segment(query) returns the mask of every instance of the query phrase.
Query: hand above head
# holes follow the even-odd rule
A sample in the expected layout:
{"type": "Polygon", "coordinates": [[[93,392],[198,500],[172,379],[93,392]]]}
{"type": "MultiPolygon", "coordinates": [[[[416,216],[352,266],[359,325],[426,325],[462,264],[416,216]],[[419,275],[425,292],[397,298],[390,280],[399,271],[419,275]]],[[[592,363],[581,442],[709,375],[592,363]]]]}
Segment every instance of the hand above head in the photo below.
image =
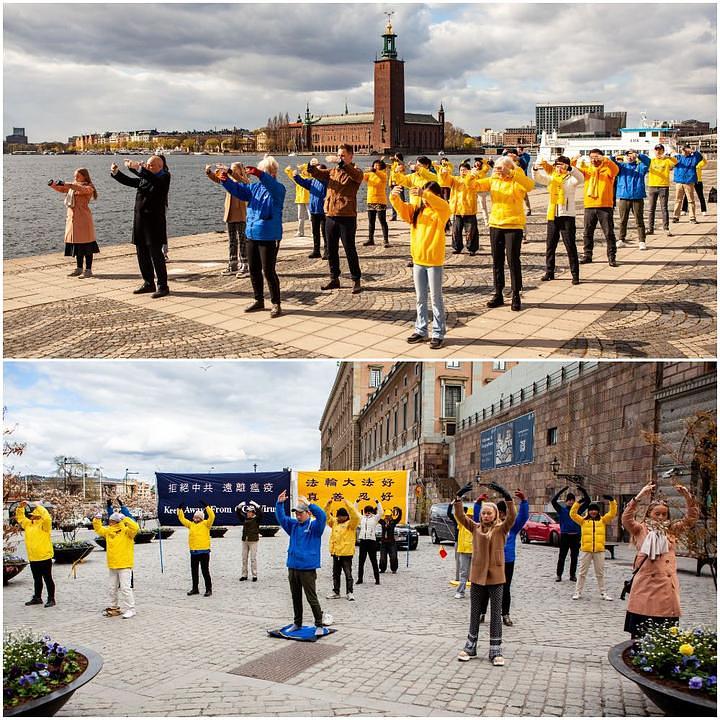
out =
{"type": "Polygon", "coordinates": [[[101,521],[103,516],[101,512],[96,512],[93,517],[93,518],[101,521]]]}
{"type": "Polygon", "coordinates": [[[514,494],[520,501],[525,501],[526,497],[525,493],[519,489],[517,489],[514,494]]]}
{"type": "Polygon", "coordinates": [[[253,175],[259,178],[262,174],[262,171],[257,168],[253,166],[248,166],[244,169],[248,175],[253,175]]]}
{"type": "Polygon", "coordinates": [[[284,502],[287,498],[287,491],[283,490],[278,497],[278,502],[284,502]]]}
{"type": "Polygon", "coordinates": [[[646,483],[636,496],[636,500],[646,495],[652,494],[656,487],[654,481],[649,481],[651,482],[646,483]]]}
{"type": "Polygon", "coordinates": [[[468,482],[470,483],[467,483],[459,489],[456,496],[458,499],[462,499],[467,493],[469,493],[472,488],[472,482],[468,482]]]}
{"type": "Polygon", "coordinates": [[[123,163],[126,168],[130,168],[134,165],[133,161],[129,160],[125,160],[124,163],[123,163]]]}
{"type": "Polygon", "coordinates": [[[117,173],[119,169],[118,165],[116,163],[112,163],[111,166],[111,174],[113,174],[113,175],[117,173]]]}
{"type": "Polygon", "coordinates": [[[487,484],[489,488],[495,491],[499,494],[502,495],[505,500],[510,500],[513,498],[510,494],[504,487],[499,484],[495,482],[491,482],[487,484]]]}
{"type": "Polygon", "coordinates": [[[298,495],[298,502],[308,505],[309,503],[307,497],[303,495],[298,495]]]}
{"type": "Polygon", "coordinates": [[[28,501],[26,500],[21,500],[18,505],[18,507],[22,507],[24,508],[28,506],[28,501]]]}
{"type": "Polygon", "coordinates": [[[392,188],[391,193],[393,195],[397,196],[401,196],[403,191],[403,187],[399,185],[397,185],[392,188]]]}
{"type": "Polygon", "coordinates": [[[602,497],[609,502],[611,502],[615,499],[614,498],[612,495],[607,494],[602,496],[602,497]]]}
{"type": "Polygon", "coordinates": [[[673,487],[680,493],[686,496],[690,496],[691,494],[689,490],[683,485],[678,482],[674,482],[673,484],[672,482],[673,487]]]}
{"type": "Polygon", "coordinates": [[[487,493],[483,493],[477,497],[476,502],[486,502],[490,499],[487,493]]]}

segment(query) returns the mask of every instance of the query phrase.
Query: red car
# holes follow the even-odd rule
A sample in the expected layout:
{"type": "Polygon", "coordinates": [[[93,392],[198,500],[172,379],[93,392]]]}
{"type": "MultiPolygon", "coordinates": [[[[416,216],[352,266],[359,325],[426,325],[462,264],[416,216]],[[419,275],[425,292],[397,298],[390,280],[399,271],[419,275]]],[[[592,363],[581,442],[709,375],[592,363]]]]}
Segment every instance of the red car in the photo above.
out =
{"type": "Polygon", "coordinates": [[[520,532],[520,538],[522,543],[529,543],[532,541],[538,541],[548,543],[554,546],[558,546],[560,535],[560,526],[548,513],[531,513],[528,520],[520,532]]]}

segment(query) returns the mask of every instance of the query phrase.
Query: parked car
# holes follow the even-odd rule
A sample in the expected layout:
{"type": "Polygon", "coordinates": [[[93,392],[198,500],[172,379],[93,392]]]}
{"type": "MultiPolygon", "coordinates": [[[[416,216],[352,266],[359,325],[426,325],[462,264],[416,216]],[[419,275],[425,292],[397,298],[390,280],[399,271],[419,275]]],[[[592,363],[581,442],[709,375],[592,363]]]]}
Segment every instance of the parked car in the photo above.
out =
{"type": "MultiPolygon", "coordinates": [[[[438,544],[444,541],[455,542],[455,524],[454,519],[448,517],[448,508],[452,503],[436,503],[431,506],[429,522],[430,534],[431,539],[434,544],[438,544]]],[[[467,501],[463,503],[466,510],[473,507],[474,503],[467,501]]]]}
{"type": "Polygon", "coordinates": [[[538,541],[548,543],[554,546],[559,545],[560,531],[560,527],[556,520],[547,513],[531,513],[528,520],[520,532],[520,538],[523,543],[529,543],[532,541],[538,541]]]}
{"type": "MultiPolygon", "coordinates": [[[[419,542],[419,533],[413,528],[408,529],[407,525],[395,526],[395,538],[398,550],[407,550],[407,545],[408,531],[410,538],[410,550],[416,550],[419,542]]],[[[382,528],[379,524],[376,529],[376,539],[378,543],[378,550],[379,550],[382,533],[382,528]]],[[[359,525],[356,529],[356,540],[355,544],[359,545],[359,525]]]]}

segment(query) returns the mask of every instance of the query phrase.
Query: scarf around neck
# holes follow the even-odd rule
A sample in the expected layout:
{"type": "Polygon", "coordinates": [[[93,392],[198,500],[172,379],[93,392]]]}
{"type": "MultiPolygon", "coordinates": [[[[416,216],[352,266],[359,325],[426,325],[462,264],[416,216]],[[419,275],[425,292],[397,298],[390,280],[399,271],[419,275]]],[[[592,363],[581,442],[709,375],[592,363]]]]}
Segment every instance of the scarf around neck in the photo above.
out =
{"type": "Polygon", "coordinates": [[[558,206],[564,207],[566,200],[564,185],[565,180],[569,177],[569,174],[562,174],[554,171],[550,177],[548,188],[550,200],[547,216],[547,220],[555,220],[556,210],[558,206]]]}
{"type": "Polygon", "coordinates": [[[588,183],[587,192],[587,196],[594,199],[599,197],[600,193],[599,188],[599,175],[602,165],[596,168],[596,167],[590,164],[589,169],[591,175],[588,183]]]}
{"type": "Polygon", "coordinates": [[[647,519],[646,524],[649,531],[644,540],[639,550],[640,553],[645,554],[652,562],[658,556],[665,554],[669,551],[669,544],[667,535],[670,525],[670,521],[659,522],[647,519]]]}

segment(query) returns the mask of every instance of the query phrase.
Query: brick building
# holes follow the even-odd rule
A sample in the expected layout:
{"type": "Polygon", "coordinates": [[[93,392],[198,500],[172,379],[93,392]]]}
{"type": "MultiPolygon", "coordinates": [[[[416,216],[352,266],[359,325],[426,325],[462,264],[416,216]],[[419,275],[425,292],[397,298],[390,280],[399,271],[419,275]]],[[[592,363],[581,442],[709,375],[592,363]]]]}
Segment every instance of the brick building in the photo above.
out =
{"type": "MultiPolygon", "coordinates": [[[[623,363],[523,363],[505,376],[460,404],[457,430],[451,447],[450,474],[459,486],[480,476],[480,482],[497,481],[509,489],[519,487],[527,493],[532,511],[545,510],[550,497],[568,482],[559,475],[579,475],[594,498],[610,493],[619,500],[619,512],[651,477],[671,499],[678,500],[666,472],[675,468],[681,482],[695,489],[699,496],[706,495],[707,478],[700,477],[692,443],[688,436],[688,423],[699,412],[708,411],[716,415],[716,364],[703,362],[623,363]],[[663,447],[651,444],[646,433],[658,433],[663,439],[663,447]],[[525,446],[519,440],[521,431],[525,434],[525,446]]],[[[619,516],[611,528],[609,537],[621,539],[619,516]]]]}
{"type": "Polygon", "coordinates": [[[506,146],[531,146],[535,144],[536,140],[536,128],[533,126],[522,126],[524,127],[510,128],[505,129],[502,136],[502,144],[506,146]]]}
{"type": "Polygon", "coordinates": [[[372,112],[348,113],[347,105],[343,114],[316,117],[310,114],[310,106],[306,107],[305,116],[289,126],[291,148],[300,151],[319,153],[335,152],[340,144],[346,142],[354,146],[356,152],[366,154],[384,154],[396,151],[411,153],[435,153],[444,148],[444,110],[440,102],[438,120],[429,114],[407,113],[405,109],[404,61],[398,59],[395,41],[397,36],[388,20],[383,40],[383,48],[380,58],[374,61],[374,104],[372,112]]]}

